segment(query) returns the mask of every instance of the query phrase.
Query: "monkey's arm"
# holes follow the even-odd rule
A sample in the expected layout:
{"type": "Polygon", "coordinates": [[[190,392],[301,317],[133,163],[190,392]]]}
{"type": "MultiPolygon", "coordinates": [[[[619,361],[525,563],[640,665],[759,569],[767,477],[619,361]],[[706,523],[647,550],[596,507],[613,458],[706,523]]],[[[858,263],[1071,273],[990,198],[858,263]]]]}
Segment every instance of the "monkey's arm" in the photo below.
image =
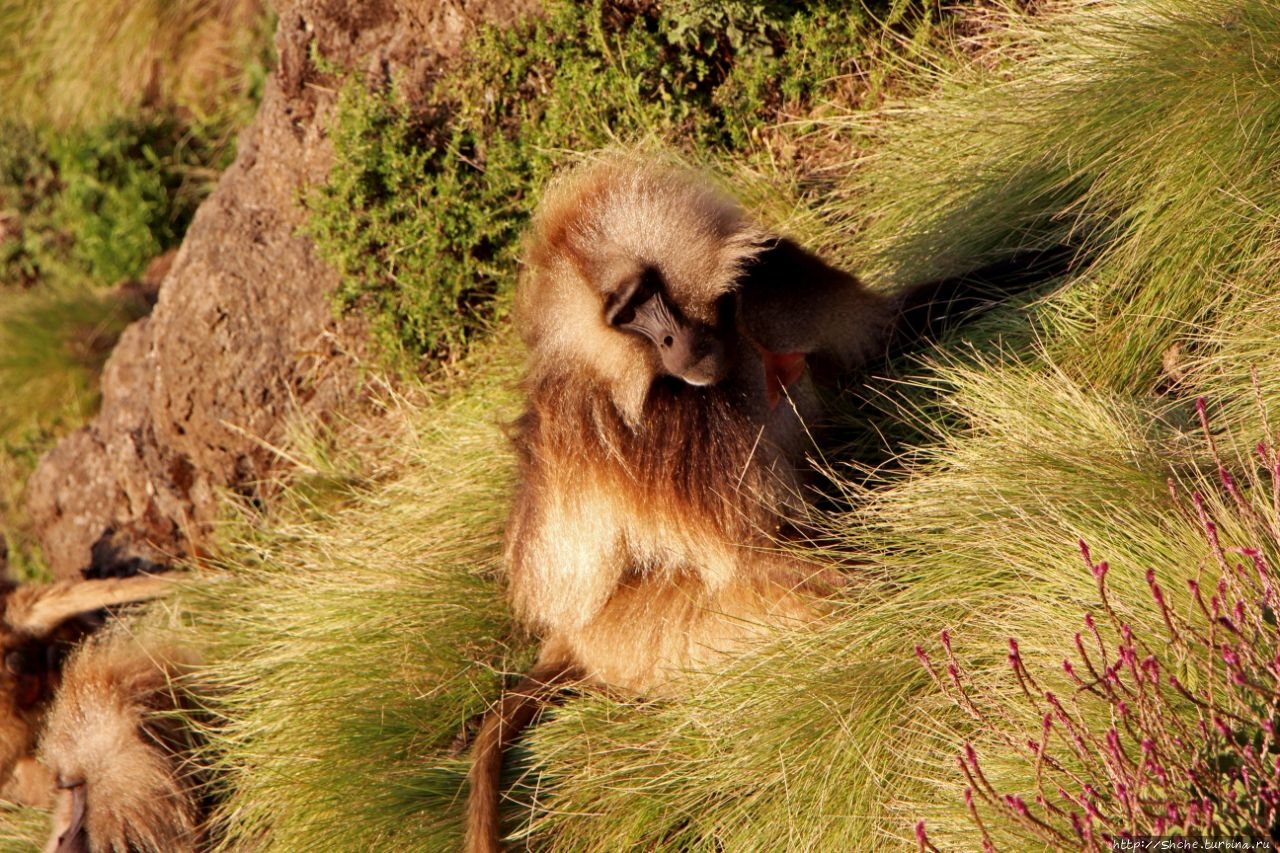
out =
{"type": "Polygon", "coordinates": [[[537,478],[530,477],[522,486],[511,515],[506,534],[506,560],[513,606],[526,625],[539,632],[575,629],[590,620],[607,601],[626,568],[620,557],[621,539],[620,508],[607,492],[572,465],[558,466],[544,459],[542,468],[564,467],[566,471],[540,471],[537,478]]]}
{"type": "Polygon", "coordinates": [[[785,237],[762,251],[745,270],[739,293],[739,325],[747,336],[767,354],[804,354],[821,378],[859,366],[882,353],[894,311],[888,298],[867,289],[853,276],[831,266],[785,237]]]}

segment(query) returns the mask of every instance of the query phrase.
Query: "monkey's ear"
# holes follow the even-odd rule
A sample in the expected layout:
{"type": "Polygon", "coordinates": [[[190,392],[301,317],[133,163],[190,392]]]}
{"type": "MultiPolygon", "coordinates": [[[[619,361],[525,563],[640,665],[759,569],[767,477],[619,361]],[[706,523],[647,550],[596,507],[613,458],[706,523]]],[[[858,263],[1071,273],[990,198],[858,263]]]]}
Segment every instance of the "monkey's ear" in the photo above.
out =
{"type": "Polygon", "coordinates": [[[9,593],[4,602],[4,620],[12,630],[34,637],[47,637],[63,625],[77,618],[109,606],[143,601],[156,598],[172,591],[175,582],[165,577],[140,575],[135,577],[77,581],[65,581],[52,584],[34,584],[18,586],[9,593]]]}

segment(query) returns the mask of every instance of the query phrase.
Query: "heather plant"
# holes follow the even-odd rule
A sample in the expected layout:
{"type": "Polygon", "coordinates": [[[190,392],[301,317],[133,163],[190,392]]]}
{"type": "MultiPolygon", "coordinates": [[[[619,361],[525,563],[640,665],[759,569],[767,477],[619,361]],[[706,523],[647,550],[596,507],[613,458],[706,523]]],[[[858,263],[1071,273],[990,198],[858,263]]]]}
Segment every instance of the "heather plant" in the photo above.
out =
{"type": "MultiPolygon", "coordinates": [[[[1024,662],[1017,638],[1008,638],[1008,676],[1019,688],[1002,703],[977,688],[945,630],[940,634],[942,656],[915,648],[934,685],[965,711],[988,748],[1024,763],[1028,787],[1013,792],[994,784],[972,739],[964,744],[956,761],[965,780],[963,799],[984,850],[1033,842],[1055,849],[1110,850],[1112,839],[1173,835],[1272,839],[1280,829],[1280,749],[1276,730],[1280,693],[1280,638],[1275,561],[1280,541],[1280,454],[1271,436],[1256,445],[1257,464],[1246,483],[1238,482],[1218,455],[1202,402],[1198,411],[1217,464],[1217,495],[1185,494],[1169,483],[1174,512],[1192,522],[1203,537],[1207,556],[1180,596],[1166,590],[1154,568],[1145,572],[1150,597],[1144,606],[1160,613],[1160,626],[1139,631],[1119,612],[1107,582],[1109,563],[1094,559],[1086,542],[1079,543],[1084,562],[1097,584],[1097,601],[1072,639],[1073,654],[1063,660],[1054,689],[1024,662]],[[1027,718],[1038,718],[1039,727],[1027,728],[1027,718]]],[[[920,849],[936,851],[923,820],[916,828],[920,849]]]]}
{"type": "Polygon", "coordinates": [[[218,128],[192,128],[173,117],[159,114],[111,121],[91,127],[58,131],[10,122],[0,123],[0,205],[12,226],[0,235],[0,287],[30,287],[44,282],[114,284],[139,277],[151,259],[178,245],[200,202],[210,192],[217,173],[228,164],[231,151],[218,140],[218,128]]]}

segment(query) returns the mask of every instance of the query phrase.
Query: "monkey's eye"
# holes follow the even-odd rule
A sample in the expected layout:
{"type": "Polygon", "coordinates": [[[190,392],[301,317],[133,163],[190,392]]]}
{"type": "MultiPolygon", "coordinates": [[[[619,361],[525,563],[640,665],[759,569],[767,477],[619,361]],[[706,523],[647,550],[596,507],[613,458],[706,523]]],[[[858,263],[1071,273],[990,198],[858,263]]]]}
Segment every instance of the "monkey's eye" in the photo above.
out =
{"type": "Polygon", "coordinates": [[[609,325],[616,327],[633,321],[635,312],[634,303],[621,293],[613,293],[606,299],[605,318],[609,325]]]}
{"type": "Polygon", "coordinates": [[[35,674],[40,671],[40,667],[35,650],[27,648],[20,648],[8,652],[4,658],[4,668],[8,674],[18,676],[35,674]]]}

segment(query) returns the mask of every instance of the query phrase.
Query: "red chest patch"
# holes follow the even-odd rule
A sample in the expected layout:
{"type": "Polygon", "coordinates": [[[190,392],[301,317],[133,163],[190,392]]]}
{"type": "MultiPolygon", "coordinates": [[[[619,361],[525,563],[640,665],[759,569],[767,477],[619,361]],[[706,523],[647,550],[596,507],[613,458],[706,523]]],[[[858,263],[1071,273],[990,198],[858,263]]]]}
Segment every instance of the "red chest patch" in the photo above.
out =
{"type": "Polygon", "coordinates": [[[785,389],[799,379],[806,366],[806,357],[804,353],[797,352],[787,353],[776,353],[763,349],[761,353],[764,369],[767,400],[771,409],[776,408],[785,389]]]}

